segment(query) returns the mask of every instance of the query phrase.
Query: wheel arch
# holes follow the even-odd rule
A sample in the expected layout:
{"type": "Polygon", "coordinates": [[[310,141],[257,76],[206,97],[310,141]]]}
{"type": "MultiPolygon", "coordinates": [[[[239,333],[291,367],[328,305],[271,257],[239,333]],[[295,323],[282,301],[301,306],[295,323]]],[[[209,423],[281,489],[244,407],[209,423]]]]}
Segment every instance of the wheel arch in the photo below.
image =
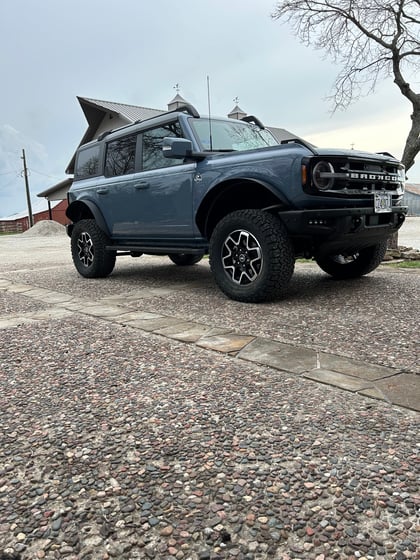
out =
{"type": "Polygon", "coordinates": [[[209,239],[217,223],[228,214],[236,210],[249,209],[283,209],[288,206],[288,202],[278,193],[273,191],[271,187],[264,183],[254,179],[240,178],[225,181],[212,188],[206,195],[201,202],[196,214],[196,223],[202,235],[209,239]]]}
{"type": "Polygon", "coordinates": [[[77,200],[69,205],[66,211],[66,215],[73,223],[73,224],[83,219],[94,219],[97,224],[100,228],[106,235],[110,236],[110,233],[104,218],[101,212],[95,203],[89,200],[77,200]]]}

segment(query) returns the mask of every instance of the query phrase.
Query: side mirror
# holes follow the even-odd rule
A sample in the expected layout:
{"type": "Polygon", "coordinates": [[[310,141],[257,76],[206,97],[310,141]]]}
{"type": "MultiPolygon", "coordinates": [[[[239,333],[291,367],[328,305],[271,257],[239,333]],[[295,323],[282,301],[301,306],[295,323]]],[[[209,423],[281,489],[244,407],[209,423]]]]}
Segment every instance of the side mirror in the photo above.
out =
{"type": "Polygon", "coordinates": [[[192,152],[192,141],[183,138],[171,137],[164,137],[162,145],[162,149],[164,157],[169,158],[183,159],[188,156],[191,156],[192,152]]]}

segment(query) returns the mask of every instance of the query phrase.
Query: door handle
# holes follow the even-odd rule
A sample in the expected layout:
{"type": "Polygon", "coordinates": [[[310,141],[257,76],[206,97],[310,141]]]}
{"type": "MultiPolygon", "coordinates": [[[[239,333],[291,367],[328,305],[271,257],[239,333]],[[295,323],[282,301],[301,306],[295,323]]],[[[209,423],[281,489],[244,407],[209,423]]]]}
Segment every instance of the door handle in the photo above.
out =
{"type": "Polygon", "coordinates": [[[109,193],[109,189],[105,187],[100,187],[102,188],[98,188],[97,191],[98,194],[107,194],[109,193]]]}
{"type": "Polygon", "coordinates": [[[137,190],[142,190],[147,189],[151,186],[150,185],[147,181],[140,181],[135,183],[134,184],[134,188],[137,190]]]}

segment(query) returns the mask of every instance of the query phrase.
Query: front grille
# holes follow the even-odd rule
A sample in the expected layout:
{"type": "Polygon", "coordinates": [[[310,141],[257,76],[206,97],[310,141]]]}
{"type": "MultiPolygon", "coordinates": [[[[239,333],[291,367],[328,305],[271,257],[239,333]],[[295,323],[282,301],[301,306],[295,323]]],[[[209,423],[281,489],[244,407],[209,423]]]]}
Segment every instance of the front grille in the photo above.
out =
{"type": "Polygon", "coordinates": [[[329,158],[314,158],[311,162],[311,182],[312,192],[324,195],[344,196],[371,197],[375,191],[386,191],[392,194],[394,203],[398,203],[404,193],[404,167],[397,162],[383,162],[363,160],[356,158],[329,158]]]}

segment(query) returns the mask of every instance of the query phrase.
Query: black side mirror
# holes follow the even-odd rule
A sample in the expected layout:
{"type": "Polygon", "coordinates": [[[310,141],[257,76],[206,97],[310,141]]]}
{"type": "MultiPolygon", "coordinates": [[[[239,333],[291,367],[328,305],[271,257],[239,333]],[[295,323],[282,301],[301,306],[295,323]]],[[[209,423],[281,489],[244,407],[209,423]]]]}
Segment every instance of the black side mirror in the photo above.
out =
{"type": "Polygon", "coordinates": [[[169,158],[183,159],[186,157],[191,155],[192,151],[192,141],[183,138],[171,137],[164,137],[162,145],[162,149],[164,157],[169,158]]]}

